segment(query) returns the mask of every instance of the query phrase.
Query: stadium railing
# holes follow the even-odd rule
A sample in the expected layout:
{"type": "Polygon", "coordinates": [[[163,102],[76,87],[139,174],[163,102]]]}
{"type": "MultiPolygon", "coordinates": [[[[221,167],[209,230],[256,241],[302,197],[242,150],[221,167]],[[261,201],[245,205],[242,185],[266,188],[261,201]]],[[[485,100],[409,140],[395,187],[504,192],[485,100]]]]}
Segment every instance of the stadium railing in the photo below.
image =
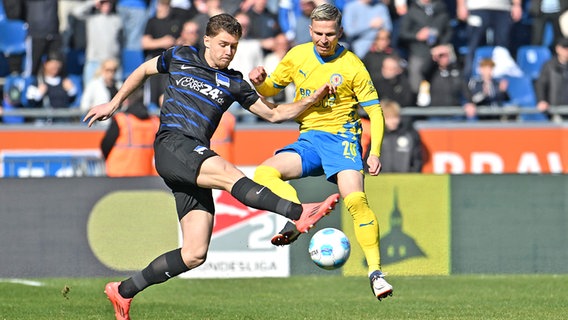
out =
{"type": "MultiPolygon", "coordinates": [[[[76,109],[24,109],[5,110],[0,112],[0,116],[23,116],[30,119],[50,117],[51,118],[67,118],[74,119],[80,123],[85,114],[82,110],[76,109]]],[[[462,107],[458,106],[448,106],[444,107],[408,107],[402,108],[401,113],[404,116],[413,116],[426,118],[446,116],[450,117],[455,116],[464,116],[464,111],[462,107]]],[[[535,108],[529,108],[516,106],[494,107],[488,107],[482,106],[477,108],[477,114],[481,116],[512,116],[512,117],[529,114],[537,114],[542,113],[535,108]]],[[[561,106],[551,106],[548,111],[551,116],[556,115],[568,115],[568,104],[561,106]]],[[[249,113],[245,110],[242,110],[243,113],[249,113]]]]}

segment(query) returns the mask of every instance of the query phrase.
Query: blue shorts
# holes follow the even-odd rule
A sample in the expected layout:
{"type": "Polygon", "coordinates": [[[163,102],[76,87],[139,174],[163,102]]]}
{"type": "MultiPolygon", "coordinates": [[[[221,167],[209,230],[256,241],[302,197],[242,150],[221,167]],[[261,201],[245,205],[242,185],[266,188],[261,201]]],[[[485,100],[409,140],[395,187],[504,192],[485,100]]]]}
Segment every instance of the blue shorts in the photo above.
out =
{"type": "Polygon", "coordinates": [[[363,172],[362,150],[360,140],[351,135],[344,136],[321,131],[313,130],[307,132],[301,133],[297,141],[275,152],[277,153],[286,152],[294,152],[300,155],[302,163],[302,172],[301,177],[326,175],[327,180],[336,183],[336,176],[338,172],[351,169],[363,172]]]}

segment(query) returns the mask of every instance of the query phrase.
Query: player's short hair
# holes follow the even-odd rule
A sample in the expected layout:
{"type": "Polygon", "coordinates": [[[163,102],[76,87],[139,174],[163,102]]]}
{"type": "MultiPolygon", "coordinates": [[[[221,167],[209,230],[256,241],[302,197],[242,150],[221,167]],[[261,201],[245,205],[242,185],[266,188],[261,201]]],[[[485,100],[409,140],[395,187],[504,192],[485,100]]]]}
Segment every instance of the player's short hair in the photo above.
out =
{"type": "Polygon", "coordinates": [[[240,39],[242,35],[242,27],[238,21],[232,16],[226,13],[222,13],[214,16],[210,18],[207,24],[206,30],[205,34],[210,37],[214,37],[223,31],[227,32],[231,35],[238,37],[240,39]]]}
{"type": "Polygon", "coordinates": [[[335,21],[338,28],[341,27],[342,20],[342,16],[341,12],[338,8],[333,5],[327,3],[323,3],[315,8],[312,12],[310,16],[311,21],[335,21]]]}

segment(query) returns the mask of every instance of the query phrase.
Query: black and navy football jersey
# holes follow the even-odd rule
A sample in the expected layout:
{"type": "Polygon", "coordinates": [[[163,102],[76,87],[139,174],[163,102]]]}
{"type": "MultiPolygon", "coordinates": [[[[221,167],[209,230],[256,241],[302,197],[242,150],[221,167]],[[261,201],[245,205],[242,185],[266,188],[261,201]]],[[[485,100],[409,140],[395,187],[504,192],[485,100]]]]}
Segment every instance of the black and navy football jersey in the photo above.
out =
{"type": "Polygon", "coordinates": [[[220,70],[209,67],[202,53],[194,47],[186,46],[175,46],[165,51],[159,56],[157,68],[160,73],[169,73],[168,82],[166,87],[160,115],[161,125],[159,130],[176,130],[187,136],[194,138],[208,146],[211,138],[220,121],[222,115],[236,100],[243,108],[247,109],[259,99],[258,93],[243,79],[243,75],[239,72],[231,69],[220,70]]]}

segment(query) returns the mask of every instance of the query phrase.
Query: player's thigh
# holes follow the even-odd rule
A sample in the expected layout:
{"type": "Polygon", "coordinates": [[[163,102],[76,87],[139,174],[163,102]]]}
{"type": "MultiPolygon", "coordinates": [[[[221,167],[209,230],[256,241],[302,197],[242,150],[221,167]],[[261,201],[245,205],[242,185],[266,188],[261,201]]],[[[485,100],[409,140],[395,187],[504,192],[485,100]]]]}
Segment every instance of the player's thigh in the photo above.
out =
{"type": "Polygon", "coordinates": [[[282,180],[288,180],[298,178],[302,175],[302,160],[301,156],[297,153],[292,151],[285,151],[278,153],[263,162],[262,165],[264,165],[272,167],[279,171],[282,176],[282,180]]]}
{"type": "Polygon", "coordinates": [[[202,163],[207,159],[216,156],[215,152],[204,147],[202,147],[198,141],[188,138],[178,133],[172,132],[162,132],[156,138],[154,144],[156,168],[159,174],[170,188],[175,189],[180,186],[197,185],[197,179],[202,163]]]}
{"type": "Polygon", "coordinates": [[[364,175],[359,171],[350,169],[348,170],[343,170],[337,173],[337,183],[340,195],[344,198],[353,192],[359,192],[364,191],[364,175]]]}
{"type": "Polygon", "coordinates": [[[219,156],[215,156],[206,159],[202,164],[197,177],[197,184],[201,187],[218,189],[230,191],[235,182],[245,176],[244,173],[231,163],[219,156]]]}

